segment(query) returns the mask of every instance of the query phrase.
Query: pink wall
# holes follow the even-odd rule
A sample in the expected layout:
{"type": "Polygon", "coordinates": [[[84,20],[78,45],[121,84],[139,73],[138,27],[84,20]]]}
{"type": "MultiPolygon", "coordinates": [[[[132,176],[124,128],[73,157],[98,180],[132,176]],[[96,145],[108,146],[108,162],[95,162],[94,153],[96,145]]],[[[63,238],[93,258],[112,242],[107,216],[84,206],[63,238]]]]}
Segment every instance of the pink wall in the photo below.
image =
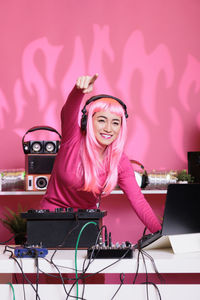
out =
{"type": "MultiPolygon", "coordinates": [[[[52,126],[60,131],[60,110],[78,75],[100,73],[99,78],[96,83],[95,93],[109,93],[122,99],[127,103],[129,115],[128,124],[129,130],[126,151],[130,158],[141,161],[147,169],[181,169],[187,167],[187,151],[200,151],[200,96],[200,43],[199,39],[200,17],[200,2],[196,0],[171,0],[167,1],[153,0],[149,1],[139,0],[33,0],[0,1],[0,35],[1,39],[0,56],[0,169],[24,168],[24,156],[21,145],[22,136],[30,127],[43,124],[52,126]]],[[[127,200],[122,196],[111,196],[101,206],[109,212],[105,222],[113,234],[113,240],[128,240],[135,241],[142,235],[143,227],[133,213],[127,200]]],[[[1,196],[1,208],[9,206],[15,210],[18,202],[27,203],[27,208],[38,206],[39,198],[28,198],[1,196]]],[[[158,216],[162,216],[163,201],[154,196],[149,202],[158,216]]],[[[11,236],[4,230],[1,234],[1,241],[11,236]]]]}
{"type": "Polygon", "coordinates": [[[108,93],[118,96],[127,103],[129,112],[128,126],[129,130],[126,151],[130,158],[141,161],[147,169],[179,169],[187,167],[187,151],[193,151],[200,150],[200,114],[199,110],[200,82],[200,47],[199,36],[200,20],[199,16],[200,8],[200,2],[196,0],[151,1],[131,0],[103,0],[99,1],[85,0],[58,0],[29,1],[25,0],[15,1],[8,0],[0,2],[0,33],[1,39],[0,56],[1,60],[0,71],[0,169],[7,168],[19,168],[24,167],[24,156],[21,145],[21,139],[26,130],[33,126],[43,124],[52,126],[60,130],[59,112],[68,93],[72,87],[78,75],[97,72],[101,75],[96,84],[95,93],[108,93]]]}

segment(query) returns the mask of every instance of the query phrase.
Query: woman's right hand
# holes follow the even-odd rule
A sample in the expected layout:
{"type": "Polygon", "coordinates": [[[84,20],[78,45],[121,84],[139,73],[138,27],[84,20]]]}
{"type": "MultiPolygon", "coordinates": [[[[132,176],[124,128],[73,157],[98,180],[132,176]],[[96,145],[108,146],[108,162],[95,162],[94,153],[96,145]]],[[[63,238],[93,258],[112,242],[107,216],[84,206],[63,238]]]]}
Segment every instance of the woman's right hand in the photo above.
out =
{"type": "Polygon", "coordinates": [[[94,83],[98,77],[98,74],[96,74],[92,76],[82,76],[78,77],[77,82],[76,80],[76,85],[77,89],[81,89],[82,91],[82,93],[88,93],[92,92],[94,83]]]}

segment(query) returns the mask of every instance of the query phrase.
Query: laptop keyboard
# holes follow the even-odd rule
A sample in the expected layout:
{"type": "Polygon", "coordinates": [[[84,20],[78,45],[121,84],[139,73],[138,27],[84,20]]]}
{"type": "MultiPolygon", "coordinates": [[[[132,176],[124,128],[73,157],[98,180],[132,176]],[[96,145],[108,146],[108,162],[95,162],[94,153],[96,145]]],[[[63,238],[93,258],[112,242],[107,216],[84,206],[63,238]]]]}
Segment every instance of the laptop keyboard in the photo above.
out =
{"type": "Polygon", "coordinates": [[[134,245],[134,248],[139,249],[141,249],[147,246],[153,242],[155,241],[162,236],[162,231],[160,230],[161,231],[157,231],[157,232],[145,235],[137,242],[138,243],[134,245]]]}

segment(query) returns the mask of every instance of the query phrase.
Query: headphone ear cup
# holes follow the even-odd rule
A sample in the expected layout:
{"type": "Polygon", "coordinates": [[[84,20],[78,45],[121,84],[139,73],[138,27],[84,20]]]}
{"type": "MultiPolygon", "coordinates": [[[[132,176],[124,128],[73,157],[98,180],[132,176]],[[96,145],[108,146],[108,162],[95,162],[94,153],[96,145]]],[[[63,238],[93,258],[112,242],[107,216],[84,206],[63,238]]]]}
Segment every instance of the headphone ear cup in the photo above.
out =
{"type": "Polygon", "coordinates": [[[146,172],[142,175],[142,177],[141,188],[145,188],[149,183],[148,176],[146,172]]]}
{"type": "Polygon", "coordinates": [[[87,125],[87,116],[84,112],[81,119],[81,129],[82,131],[86,131],[87,125]]]}
{"type": "MultiPolygon", "coordinates": [[[[141,188],[145,188],[149,183],[149,180],[147,171],[145,170],[143,165],[139,162],[135,160],[131,160],[129,161],[133,164],[135,164],[139,165],[142,170],[142,173],[140,179],[141,177],[140,186],[141,188]]],[[[135,170],[135,174],[137,174],[137,173],[135,170]]]]}

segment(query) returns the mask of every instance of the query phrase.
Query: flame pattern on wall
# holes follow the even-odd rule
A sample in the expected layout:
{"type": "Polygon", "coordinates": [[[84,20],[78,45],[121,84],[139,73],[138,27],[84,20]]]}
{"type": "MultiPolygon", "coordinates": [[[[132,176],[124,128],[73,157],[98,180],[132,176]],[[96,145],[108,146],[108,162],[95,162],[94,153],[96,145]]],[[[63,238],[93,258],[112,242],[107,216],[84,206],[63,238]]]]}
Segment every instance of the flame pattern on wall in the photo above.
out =
{"type": "MultiPolygon", "coordinates": [[[[98,72],[100,76],[96,83],[94,93],[106,93],[119,97],[127,104],[129,116],[128,123],[128,136],[125,151],[131,159],[135,159],[141,161],[147,169],[178,169],[187,167],[187,151],[200,151],[200,98],[200,43],[197,36],[197,29],[200,22],[195,11],[200,9],[200,4],[193,0],[189,2],[183,1],[181,6],[178,0],[171,3],[161,5],[158,0],[144,6],[143,1],[125,1],[127,5],[121,6],[121,1],[102,1],[95,6],[90,0],[84,2],[85,6],[79,1],[60,1],[59,7],[56,1],[50,1],[52,7],[48,6],[49,1],[44,1],[43,5],[38,12],[38,2],[32,3],[28,9],[25,1],[19,1],[22,5],[14,9],[11,4],[0,4],[1,31],[3,27],[7,35],[2,38],[0,81],[0,136],[1,142],[0,169],[9,168],[24,167],[24,156],[21,145],[21,140],[26,130],[35,125],[48,125],[60,130],[60,110],[77,77],[83,74],[92,74],[98,72]],[[12,20],[10,25],[3,15],[8,12],[12,20]],[[168,15],[166,9],[172,11],[173,7],[173,13],[168,15]],[[168,21],[168,30],[164,25],[168,21]],[[100,17],[102,9],[105,13],[100,17]],[[184,28],[179,27],[180,23],[184,28]],[[115,3],[115,12],[113,7],[115,3]]],[[[46,138],[53,138],[48,134],[44,133],[46,138]]]]}

